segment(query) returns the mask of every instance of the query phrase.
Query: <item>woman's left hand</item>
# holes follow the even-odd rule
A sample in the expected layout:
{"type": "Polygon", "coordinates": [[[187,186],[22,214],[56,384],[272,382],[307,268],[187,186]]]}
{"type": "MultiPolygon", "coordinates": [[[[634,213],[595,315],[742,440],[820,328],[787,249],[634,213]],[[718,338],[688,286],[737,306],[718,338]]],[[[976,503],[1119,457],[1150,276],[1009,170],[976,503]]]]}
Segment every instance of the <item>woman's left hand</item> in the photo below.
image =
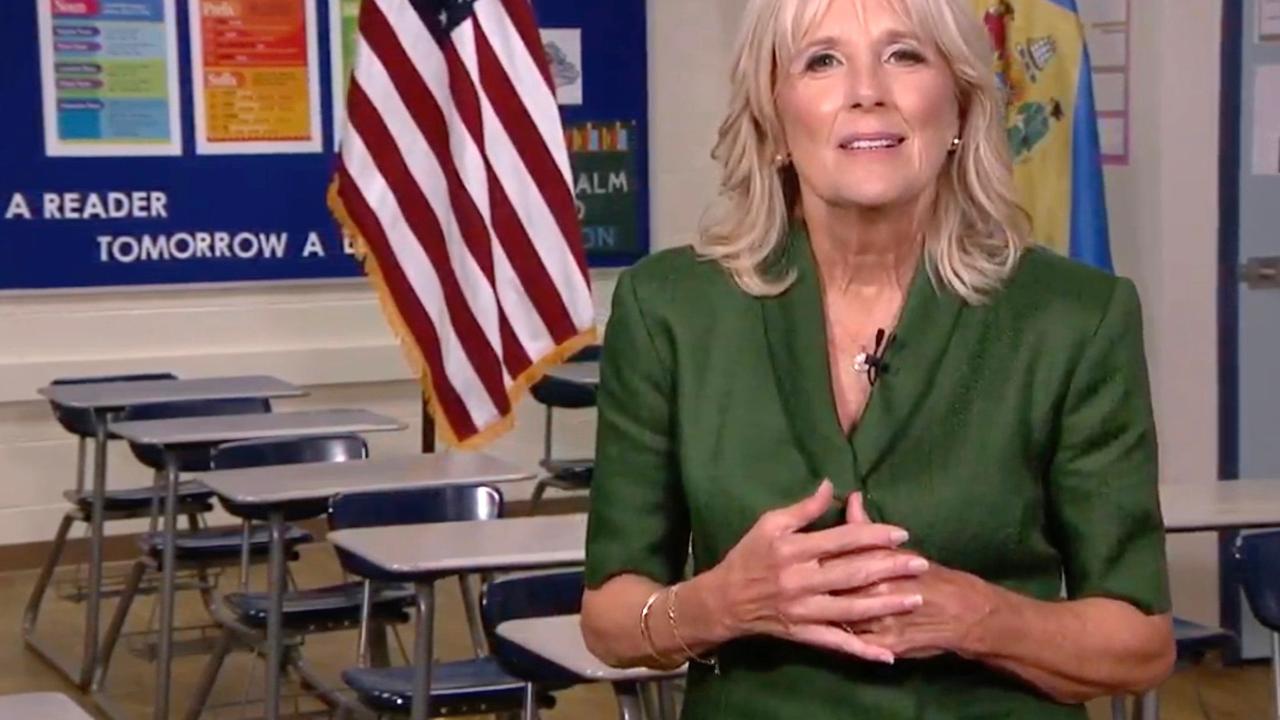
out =
{"type": "Polygon", "coordinates": [[[999,589],[976,576],[931,563],[929,569],[916,578],[886,581],[859,591],[854,595],[919,594],[925,600],[922,606],[907,613],[851,624],[845,627],[864,641],[883,648],[902,658],[923,658],[950,652],[969,657],[977,652],[984,623],[997,609],[1000,599],[999,589]]]}

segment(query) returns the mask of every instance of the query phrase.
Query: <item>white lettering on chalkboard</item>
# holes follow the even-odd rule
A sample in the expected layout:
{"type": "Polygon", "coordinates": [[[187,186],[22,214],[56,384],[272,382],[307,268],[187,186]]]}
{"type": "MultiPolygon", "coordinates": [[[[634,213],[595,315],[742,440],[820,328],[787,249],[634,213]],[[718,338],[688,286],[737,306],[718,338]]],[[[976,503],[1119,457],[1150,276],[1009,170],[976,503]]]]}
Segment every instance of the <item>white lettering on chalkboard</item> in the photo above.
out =
{"type": "Polygon", "coordinates": [[[103,193],[47,192],[42,195],[42,217],[47,220],[86,220],[167,218],[167,194],[163,192],[149,191],[112,192],[103,193]]]}
{"type": "Polygon", "coordinates": [[[579,196],[586,195],[605,195],[630,192],[628,174],[624,171],[616,172],[592,172],[579,174],[575,187],[575,194],[579,196]]]}
{"type": "Polygon", "coordinates": [[[316,232],[310,232],[301,256],[305,258],[314,256],[325,257],[326,255],[323,245],[320,238],[316,232]]]}
{"type": "Polygon", "coordinates": [[[29,220],[32,218],[29,206],[24,196],[20,193],[14,193],[9,203],[3,219],[9,220],[18,217],[29,220]]]}
{"type": "Polygon", "coordinates": [[[288,244],[288,233],[216,232],[178,232],[170,235],[100,235],[96,238],[99,245],[99,261],[103,263],[126,263],[219,258],[247,260],[266,259],[280,259],[285,256],[288,244]]]}

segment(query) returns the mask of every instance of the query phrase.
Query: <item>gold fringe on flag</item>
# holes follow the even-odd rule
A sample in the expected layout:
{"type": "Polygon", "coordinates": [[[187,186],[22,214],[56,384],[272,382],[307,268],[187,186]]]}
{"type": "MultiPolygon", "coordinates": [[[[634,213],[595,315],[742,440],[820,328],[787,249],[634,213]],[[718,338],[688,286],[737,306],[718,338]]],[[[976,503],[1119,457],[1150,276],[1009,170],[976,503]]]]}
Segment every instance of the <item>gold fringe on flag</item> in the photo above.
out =
{"type": "Polygon", "coordinates": [[[477,450],[503,435],[515,426],[515,409],[533,384],[539,381],[552,368],[562,363],[581,350],[595,343],[597,339],[596,329],[592,327],[562,343],[515,378],[506,395],[513,410],[465,440],[460,440],[432,392],[432,380],[430,368],[389,292],[377,260],[345,208],[339,193],[339,179],[335,176],[330,185],[327,195],[327,205],[341,229],[354,243],[356,255],[376,292],[383,314],[397,339],[412,370],[419,380],[423,396],[440,434],[448,445],[465,450],[477,450]]]}

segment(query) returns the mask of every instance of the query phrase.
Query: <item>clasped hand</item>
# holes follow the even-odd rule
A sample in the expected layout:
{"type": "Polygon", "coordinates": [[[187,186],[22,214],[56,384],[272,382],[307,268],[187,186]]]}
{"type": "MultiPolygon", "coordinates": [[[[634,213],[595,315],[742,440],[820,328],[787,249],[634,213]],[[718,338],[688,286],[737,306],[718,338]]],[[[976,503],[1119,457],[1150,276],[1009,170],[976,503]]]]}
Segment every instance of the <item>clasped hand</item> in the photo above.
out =
{"type": "Polygon", "coordinates": [[[851,495],[846,506],[846,524],[813,533],[800,531],[823,515],[835,499],[833,485],[825,480],[813,495],[793,505],[766,512],[712,572],[717,573],[731,635],[769,635],[885,663],[948,652],[964,654],[972,649],[979,624],[991,612],[996,598],[992,587],[977,577],[937,565],[902,547],[909,535],[901,528],[871,522],[864,510],[860,493],[851,495]]]}

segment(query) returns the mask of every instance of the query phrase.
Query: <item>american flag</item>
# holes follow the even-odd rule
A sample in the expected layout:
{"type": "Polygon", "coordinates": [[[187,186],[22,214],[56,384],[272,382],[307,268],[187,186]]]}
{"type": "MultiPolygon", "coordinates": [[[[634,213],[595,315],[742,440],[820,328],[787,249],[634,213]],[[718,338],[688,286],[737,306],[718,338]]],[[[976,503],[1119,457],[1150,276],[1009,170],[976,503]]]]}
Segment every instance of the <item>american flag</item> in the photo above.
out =
{"type": "Polygon", "coordinates": [[[419,373],[439,429],[450,443],[466,447],[481,444],[510,426],[514,401],[550,366],[594,340],[594,314],[564,135],[550,74],[529,0],[364,0],[360,13],[357,61],[348,92],[347,115],[332,203],[347,232],[354,237],[388,316],[419,373]]]}

